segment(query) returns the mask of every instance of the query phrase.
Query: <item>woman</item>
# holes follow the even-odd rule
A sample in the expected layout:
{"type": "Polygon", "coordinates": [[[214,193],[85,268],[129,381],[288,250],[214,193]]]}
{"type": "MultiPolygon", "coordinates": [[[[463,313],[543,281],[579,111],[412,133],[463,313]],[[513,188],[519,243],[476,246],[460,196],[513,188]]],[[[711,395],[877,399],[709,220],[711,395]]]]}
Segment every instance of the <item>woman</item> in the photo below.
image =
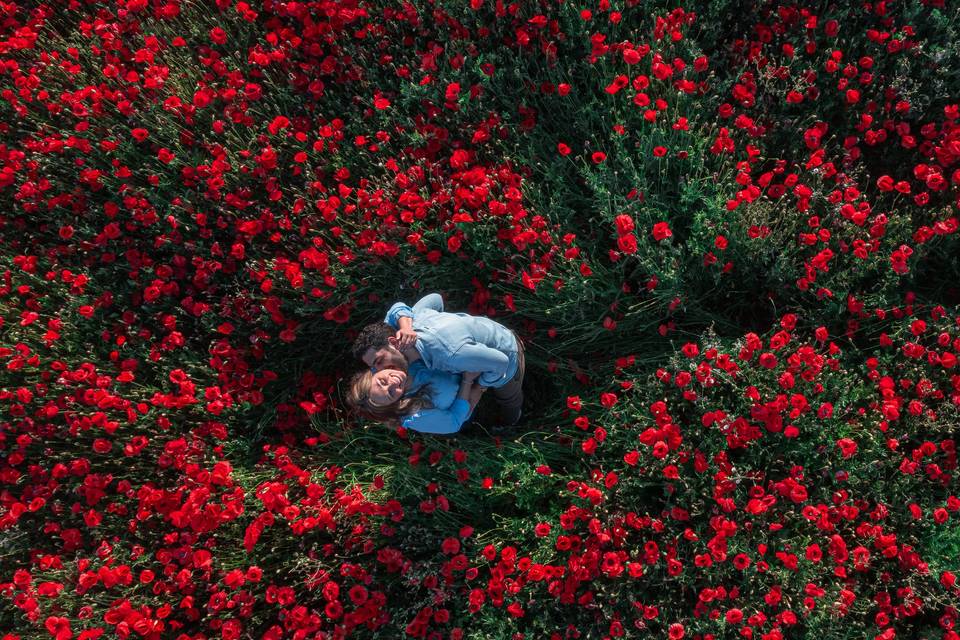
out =
{"type": "Polygon", "coordinates": [[[375,373],[367,369],[352,376],[346,402],[358,413],[366,417],[380,421],[394,428],[398,426],[425,433],[440,434],[456,434],[471,414],[485,389],[474,383],[480,372],[457,374],[427,368],[419,358],[408,364],[408,371],[397,368],[383,368],[375,373]]]}

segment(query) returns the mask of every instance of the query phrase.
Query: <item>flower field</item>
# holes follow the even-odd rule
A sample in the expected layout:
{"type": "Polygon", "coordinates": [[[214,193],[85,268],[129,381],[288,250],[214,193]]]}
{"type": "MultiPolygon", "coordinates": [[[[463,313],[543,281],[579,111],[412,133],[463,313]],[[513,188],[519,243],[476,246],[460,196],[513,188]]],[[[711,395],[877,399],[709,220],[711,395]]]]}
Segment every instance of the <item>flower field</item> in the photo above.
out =
{"type": "Polygon", "coordinates": [[[960,8],[948,0],[884,0],[848,3],[743,1],[360,0],[7,0],[0,7],[0,639],[549,639],[960,639],[960,22],[960,8]],[[348,348],[362,326],[429,292],[441,292],[448,310],[489,316],[517,331],[527,344],[524,419],[511,432],[494,435],[482,403],[478,419],[451,438],[388,429],[345,411],[345,379],[359,367],[348,348]]]}

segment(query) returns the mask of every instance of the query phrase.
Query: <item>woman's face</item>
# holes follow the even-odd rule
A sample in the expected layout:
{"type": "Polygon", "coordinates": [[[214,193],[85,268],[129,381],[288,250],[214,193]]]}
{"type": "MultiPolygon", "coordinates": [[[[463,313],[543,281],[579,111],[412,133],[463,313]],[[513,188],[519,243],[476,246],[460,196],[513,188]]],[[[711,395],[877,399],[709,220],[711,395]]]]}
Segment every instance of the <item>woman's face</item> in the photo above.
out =
{"type": "Polygon", "coordinates": [[[376,406],[387,406],[399,400],[402,396],[407,378],[407,374],[403,371],[396,369],[382,369],[372,375],[371,386],[369,393],[369,399],[372,404],[376,406]]]}

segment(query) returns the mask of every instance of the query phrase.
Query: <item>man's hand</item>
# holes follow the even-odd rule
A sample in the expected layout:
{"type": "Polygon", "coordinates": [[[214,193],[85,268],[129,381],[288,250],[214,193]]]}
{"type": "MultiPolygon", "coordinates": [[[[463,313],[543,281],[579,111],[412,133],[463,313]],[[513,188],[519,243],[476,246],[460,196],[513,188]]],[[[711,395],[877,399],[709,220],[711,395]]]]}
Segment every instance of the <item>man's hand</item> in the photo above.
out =
{"type": "Polygon", "coordinates": [[[417,333],[412,328],[402,327],[396,332],[395,336],[398,342],[396,347],[401,351],[403,351],[414,347],[417,337],[417,333]]]}
{"type": "Polygon", "coordinates": [[[460,375],[462,375],[462,382],[473,383],[481,374],[481,372],[464,372],[460,375]]]}

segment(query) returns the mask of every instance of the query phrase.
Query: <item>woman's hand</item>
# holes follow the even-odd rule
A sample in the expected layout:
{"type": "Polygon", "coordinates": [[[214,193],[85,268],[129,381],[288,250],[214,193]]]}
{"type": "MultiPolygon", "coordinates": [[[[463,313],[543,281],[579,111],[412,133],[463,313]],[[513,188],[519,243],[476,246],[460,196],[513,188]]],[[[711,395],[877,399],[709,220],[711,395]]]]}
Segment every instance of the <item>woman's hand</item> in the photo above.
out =
{"type": "Polygon", "coordinates": [[[481,375],[481,372],[462,372],[461,377],[462,383],[470,383],[470,384],[474,383],[477,378],[481,375]]]}
{"type": "Polygon", "coordinates": [[[479,401],[486,390],[486,387],[482,387],[478,385],[473,385],[470,390],[470,396],[469,401],[471,409],[473,409],[479,401]]]}

